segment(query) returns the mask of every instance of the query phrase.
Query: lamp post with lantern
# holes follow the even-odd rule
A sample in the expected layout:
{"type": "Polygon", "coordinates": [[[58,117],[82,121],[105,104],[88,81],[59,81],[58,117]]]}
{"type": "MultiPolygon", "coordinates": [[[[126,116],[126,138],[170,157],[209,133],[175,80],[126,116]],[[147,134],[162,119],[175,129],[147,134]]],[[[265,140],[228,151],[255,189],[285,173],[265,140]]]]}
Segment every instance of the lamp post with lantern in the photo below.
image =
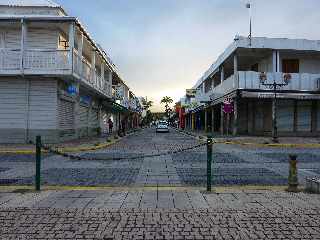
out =
{"type": "Polygon", "coordinates": [[[272,83],[267,83],[267,77],[266,73],[262,72],[260,75],[260,83],[264,86],[268,87],[269,89],[273,90],[274,95],[273,98],[272,113],[273,111],[272,120],[273,124],[272,137],[274,143],[277,143],[278,141],[277,121],[277,91],[278,89],[288,85],[290,82],[291,78],[291,74],[287,73],[283,74],[283,82],[279,83],[276,82],[276,78],[274,76],[274,79],[272,83]]]}

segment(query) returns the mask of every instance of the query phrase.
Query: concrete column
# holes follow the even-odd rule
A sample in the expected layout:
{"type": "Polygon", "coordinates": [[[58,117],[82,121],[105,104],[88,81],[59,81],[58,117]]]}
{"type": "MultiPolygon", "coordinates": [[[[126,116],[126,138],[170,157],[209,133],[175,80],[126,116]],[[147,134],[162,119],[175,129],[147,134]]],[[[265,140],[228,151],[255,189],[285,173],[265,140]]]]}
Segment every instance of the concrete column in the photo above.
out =
{"type": "Polygon", "coordinates": [[[88,114],[87,119],[88,117],[87,126],[87,131],[89,137],[91,133],[90,129],[91,131],[90,121],[92,113],[92,101],[94,100],[92,100],[89,105],[88,112],[88,114]]]}
{"type": "Polygon", "coordinates": [[[238,69],[238,57],[236,52],[233,57],[234,73],[234,87],[237,88],[238,88],[239,84],[238,69]]]}
{"type": "Polygon", "coordinates": [[[113,76],[112,78],[112,73],[110,70],[108,73],[108,93],[109,97],[113,97],[111,96],[112,94],[112,90],[111,92],[112,86],[112,80],[113,76]]]}
{"type": "Polygon", "coordinates": [[[75,130],[76,138],[80,138],[80,85],[78,81],[76,84],[75,82],[76,92],[75,102],[74,109],[74,113],[75,127],[74,125],[75,130]]]}
{"type": "Polygon", "coordinates": [[[84,37],[82,32],[80,32],[80,35],[78,41],[78,46],[79,62],[79,68],[80,76],[84,75],[83,74],[83,66],[82,62],[83,50],[84,37]]]}
{"type": "Polygon", "coordinates": [[[213,134],[214,132],[214,127],[215,121],[214,106],[212,106],[211,119],[211,130],[213,134]]]}
{"type": "Polygon", "coordinates": [[[102,108],[102,104],[100,102],[99,107],[98,116],[99,120],[100,136],[101,136],[104,129],[103,114],[102,108]]]}
{"type": "Polygon", "coordinates": [[[196,130],[195,129],[195,113],[192,113],[192,131],[196,130]]]}
{"type": "Polygon", "coordinates": [[[224,67],[222,64],[220,68],[220,72],[221,84],[224,80],[224,67]]]}
{"type": "Polygon", "coordinates": [[[233,130],[233,134],[234,136],[237,135],[238,131],[238,101],[237,96],[234,100],[234,111],[233,115],[234,113],[233,130]]]}
{"type": "Polygon", "coordinates": [[[100,72],[101,78],[101,85],[102,89],[105,89],[105,84],[106,84],[105,80],[104,71],[105,73],[104,62],[102,58],[101,68],[100,66],[101,70],[100,72]]]}
{"type": "Polygon", "coordinates": [[[91,76],[94,83],[95,83],[96,79],[96,67],[95,69],[96,61],[96,54],[94,49],[92,52],[91,58],[92,76],[91,76]]]}
{"type": "Polygon", "coordinates": [[[21,50],[20,61],[20,66],[21,74],[24,75],[24,63],[23,65],[24,60],[25,50],[25,46],[27,35],[27,27],[26,23],[22,18],[21,23],[21,48],[20,46],[21,50]]]}
{"type": "Polygon", "coordinates": [[[277,72],[280,72],[280,52],[278,51],[276,51],[277,65],[277,72]]]}
{"type": "Polygon", "coordinates": [[[272,68],[274,73],[278,72],[278,68],[276,67],[278,67],[277,62],[277,52],[278,51],[274,50],[272,52],[272,68]]]}
{"type": "Polygon", "coordinates": [[[69,54],[70,58],[71,62],[70,60],[70,65],[71,73],[73,73],[73,53],[75,42],[75,26],[74,22],[71,22],[69,25],[69,52],[70,50],[69,54]]]}
{"type": "Polygon", "coordinates": [[[204,129],[206,133],[208,130],[208,112],[207,108],[204,109],[205,113],[205,115],[204,126],[205,124],[204,129]]]}
{"type": "Polygon", "coordinates": [[[224,117],[223,104],[221,104],[220,109],[221,113],[220,124],[220,132],[222,136],[224,133],[224,117]]]}

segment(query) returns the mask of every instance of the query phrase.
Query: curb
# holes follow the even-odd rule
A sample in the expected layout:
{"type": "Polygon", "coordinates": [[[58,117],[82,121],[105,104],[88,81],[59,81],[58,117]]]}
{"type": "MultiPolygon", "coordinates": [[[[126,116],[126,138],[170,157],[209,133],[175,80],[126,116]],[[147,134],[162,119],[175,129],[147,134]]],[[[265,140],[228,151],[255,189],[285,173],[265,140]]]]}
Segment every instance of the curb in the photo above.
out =
{"type": "MultiPolygon", "coordinates": [[[[98,150],[107,147],[116,143],[120,141],[123,138],[119,138],[117,139],[111,141],[113,142],[102,143],[96,146],[80,147],[73,147],[59,148],[55,148],[62,153],[69,153],[78,152],[89,151],[98,150]]],[[[35,150],[0,150],[0,154],[35,154],[35,150]]],[[[41,151],[44,153],[48,153],[48,151],[44,150],[41,151]]]]}
{"type": "MultiPolygon", "coordinates": [[[[269,143],[265,144],[261,143],[239,142],[235,141],[216,141],[215,144],[220,144],[235,145],[248,146],[265,147],[284,148],[320,148],[320,143],[307,143],[303,144],[295,143],[269,143]]],[[[200,141],[206,138],[206,136],[202,136],[201,138],[198,136],[189,132],[187,132],[182,130],[174,129],[179,133],[184,134],[184,135],[193,137],[198,140],[200,141]]]]}
{"type": "MultiPolygon", "coordinates": [[[[72,186],[44,185],[41,187],[42,191],[96,191],[100,190],[107,191],[126,191],[130,192],[135,191],[198,191],[202,192],[206,190],[206,187],[179,186],[152,186],[154,185],[146,186],[142,186],[132,187],[126,186],[122,187],[112,186],[72,186]]],[[[218,186],[212,188],[212,192],[207,194],[216,193],[228,193],[244,191],[279,191],[284,192],[287,188],[287,186],[271,186],[247,185],[237,186],[218,186]]],[[[34,191],[34,186],[26,186],[24,185],[20,186],[18,185],[12,186],[0,186],[0,192],[5,192],[34,191]]]]}
{"type": "MultiPolygon", "coordinates": [[[[118,139],[115,139],[110,142],[108,142],[100,143],[99,145],[95,146],[74,147],[58,148],[55,149],[62,153],[72,153],[77,152],[92,151],[102,149],[114,144],[118,142],[122,139],[126,137],[141,131],[144,129],[141,130],[138,130],[129,132],[123,137],[118,137],[118,139]]],[[[6,150],[0,150],[0,154],[35,154],[35,150],[13,150],[10,149],[6,150]]],[[[48,153],[48,151],[44,150],[42,150],[42,153],[48,153]]]]}

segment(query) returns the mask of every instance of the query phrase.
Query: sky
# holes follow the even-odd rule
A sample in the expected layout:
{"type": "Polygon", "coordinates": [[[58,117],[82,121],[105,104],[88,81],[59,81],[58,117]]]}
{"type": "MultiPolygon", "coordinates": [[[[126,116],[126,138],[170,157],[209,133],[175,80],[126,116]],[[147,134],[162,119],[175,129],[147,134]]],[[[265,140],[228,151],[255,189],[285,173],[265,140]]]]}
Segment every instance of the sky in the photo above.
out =
{"type": "MultiPolygon", "coordinates": [[[[249,29],[249,13],[245,6],[246,0],[89,0],[53,0],[62,5],[69,15],[78,17],[93,37],[109,54],[120,71],[122,77],[137,96],[146,96],[154,102],[153,111],[163,111],[160,101],[163,96],[170,96],[177,102],[184,94],[186,88],[191,88],[202,75],[233,40],[235,35],[247,36],[249,29]]],[[[319,25],[320,21],[320,0],[252,0],[253,36],[317,39],[320,39],[319,25]]]]}

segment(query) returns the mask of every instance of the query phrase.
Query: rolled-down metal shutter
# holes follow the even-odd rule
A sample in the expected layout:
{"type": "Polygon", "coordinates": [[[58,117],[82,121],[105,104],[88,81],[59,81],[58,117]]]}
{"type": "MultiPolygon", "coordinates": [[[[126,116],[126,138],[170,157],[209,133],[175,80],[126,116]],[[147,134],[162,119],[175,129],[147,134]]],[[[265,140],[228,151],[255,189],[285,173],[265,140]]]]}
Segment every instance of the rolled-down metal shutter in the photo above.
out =
{"type": "Polygon", "coordinates": [[[80,137],[83,137],[88,135],[88,107],[83,105],[80,105],[79,113],[80,117],[79,115],[80,123],[80,137]]]}
{"type": "Polygon", "coordinates": [[[96,109],[92,109],[90,116],[90,118],[89,123],[91,128],[98,128],[99,126],[99,111],[96,109]]]}
{"type": "Polygon", "coordinates": [[[65,131],[73,131],[74,129],[74,103],[70,101],[68,101],[61,99],[60,102],[58,109],[59,115],[59,129],[65,131]]]}
{"type": "Polygon", "coordinates": [[[281,131],[293,131],[294,119],[294,101],[292,100],[279,100],[277,104],[277,120],[278,130],[281,131]]]}
{"type": "Polygon", "coordinates": [[[312,102],[310,101],[301,101],[297,102],[297,130],[300,131],[306,131],[310,132],[311,130],[311,120],[312,102]]]}

